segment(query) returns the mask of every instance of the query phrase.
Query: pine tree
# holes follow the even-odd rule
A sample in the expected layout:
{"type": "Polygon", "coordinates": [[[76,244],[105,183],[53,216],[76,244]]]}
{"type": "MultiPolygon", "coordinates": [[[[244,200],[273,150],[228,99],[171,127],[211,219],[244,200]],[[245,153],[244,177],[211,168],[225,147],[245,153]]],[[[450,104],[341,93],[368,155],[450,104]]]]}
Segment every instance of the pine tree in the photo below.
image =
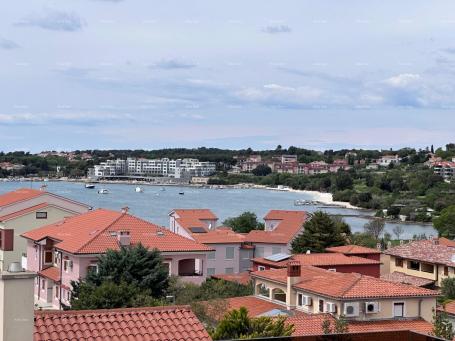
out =
{"type": "Polygon", "coordinates": [[[328,247],[345,245],[346,241],[345,237],[340,231],[333,219],[326,213],[318,211],[311,216],[310,220],[305,223],[303,232],[293,240],[291,245],[293,253],[304,253],[309,250],[312,252],[323,252],[328,247]]]}

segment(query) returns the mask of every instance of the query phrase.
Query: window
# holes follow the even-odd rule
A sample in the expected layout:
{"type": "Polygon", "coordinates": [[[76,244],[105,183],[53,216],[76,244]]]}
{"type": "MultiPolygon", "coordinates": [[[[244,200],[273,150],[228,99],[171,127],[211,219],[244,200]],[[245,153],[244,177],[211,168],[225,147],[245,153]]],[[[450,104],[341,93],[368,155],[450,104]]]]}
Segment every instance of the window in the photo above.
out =
{"type": "Polygon", "coordinates": [[[67,294],[66,292],[67,296],[67,301],[70,301],[71,297],[71,293],[70,290],[67,290],[67,294]]]}
{"type": "Polygon", "coordinates": [[[55,296],[58,300],[59,296],[59,287],[57,286],[53,287],[55,288],[55,296]]]}
{"type": "Polygon", "coordinates": [[[336,272],[336,268],[329,268],[328,271],[336,272]]]}
{"type": "Polygon", "coordinates": [[[297,296],[297,305],[299,306],[303,306],[303,294],[300,294],[300,292],[297,296]]]}
{"type": "Polygon", "coordinates": [[[44,263],[47,264],[52,264],[53,262],[53,251],[51,250],[45,250],[44,253],[44,263]]]}
{"type": "Polygon", "coordinates": [[[44,290],[45,288],[45,280],[43,279],[41,279],[41,289],[44,290]]]}
{"type": "Polygon", "coordinates": [[[163,269],[164,267],[169,275],[170,275],[170,263],[168,262],[163,262],[163,269]]]}
{"type": "Polygon", "coordinates": [[[272,247],[272,254],[277,254],[281,253],[281,248],[279,247],[272,247]]]}
{"type": "Polygon", "coordinates": [[[225,268],[225,273],[228,274],[232,274],[234,272],[232,267],[228,267],[230,268],[225,268]]]}
{"type": "Polygon", "coordinates": [[[421,271],[424,272],[430,273],[434,273],[434,266],[432,264],[422,263],[421,266],[421,271]]]}
{"type": "Polygon", "coordinates": [[[448,276],[448,273],[449,271],[447,266],[445,266],[444,269],[444,276],[448,276]]]}
{"type": "Polygon", "coordinates": [[[320,313],[324,312],[324,300],[319,300],[319,312],[322,312],[320,313]]]}
{"type": "Polygon", "coordinates": [[[36,212],[36,219],[47,219],[47,212],[36,212]]]}
{"type": "Polygon", "coordinates": [[[12,229],[0,229],[0,250],[7,251],[13,251],[14,234],[14,230],[12,229]]]}
{"type": "Polygon", "coordinates": [[[256,247],[255,252],[255,257],[258,258],[263,257],[264,255],[264,247],[256,247]]]}
{"type": "Polygon", "coordinates": [[[71,272],[72,272],[73,268],[73,261],[69,260],[70,259],[65,259],[63,262],[63,269],[66,273],[71,272]]]}
{"type": "Polygon", "coordinates": [[[98,273],[98,265],[95,263],[91,263],[87,268],[87,273],[91,272],[98,273]]]}
{"type": "Polygon", "coordinates": [[[265,266],[258,266],[258,271],[264,271],[265,270],[265,266]]]}
{"type": "Polygon", "coordinates": [[[215,274],[215,268],[207,268],[207,275],[210,276],[215,274]]]}
{"type": "Polygon", "coordinates": [[[226,247],[226,257],[224,258],[229,259],[234,259],[234,247],[226,247]]]}
{"type": "Polygon", "coordinates": [[[401,258],[395,258],[395,266],[398,267],[403,267],[403,259],[401,258]]]}
{"type": "Polygon", "coordinates": [[[396,317],[404,317],[404,303],[402,302],[398,302],[400,303],[394,303],[393,308],[393,316],[396,317]]]}
{"type": "Polygon", "coordinates": [[[211,260],[215,259],[216,257],[216,251],[212,252],[211,251],[208,255],[208,259],[211,260]]]}
{"type": "Polygon", "coordinates": [[[412,261],[408,261],[408,269],[419,271],[420,269],[420,263],[418,262],[412,261]]]}

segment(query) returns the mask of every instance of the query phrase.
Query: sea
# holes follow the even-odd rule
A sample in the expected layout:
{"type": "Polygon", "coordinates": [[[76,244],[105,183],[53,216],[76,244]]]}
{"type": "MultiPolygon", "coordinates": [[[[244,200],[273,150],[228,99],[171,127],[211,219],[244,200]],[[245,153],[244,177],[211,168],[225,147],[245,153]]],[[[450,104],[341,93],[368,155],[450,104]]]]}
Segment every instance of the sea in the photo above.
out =
{"type": "MultiPolygon", "coordinates": [[[[315,204],[300,206],[295,206],[295,200],[315,200],[317,196],[310,193],[301,193],[263,189],[241,189],[225,188],[221,189],[190,187],[140,185],[142,192],[136,192],[137,184],[112,184],[96,183],[94,189],[87,189],[83,183],[58,181],[36,182],[13,181],[9,182],[0,182],[0,194],[20,188],[33,188],[38,189],[43,185],[47,186],[46,190],[89,205],[95,208],[104,208],[119,210],[127,205],[130,213],[159,225],[166,226],[170,223],[168,214],[174,209],[181,208],[207,208],[212,210],[219,218],[220,225],[226,218],[237,216],[243,212],[248,211],[254,212],[261,220],[270,209],[301,210],[312,212],[321,210],[331,214],[342,215],[344,220],[351,226],[352,232],[362,232],[364,224],[370,220],[364,216],[373,215],[372,211],[323,206],[315,204]],[[102,188],[108,190],[109,194],[99,194],[98,190],[102,188]]],[[[430,224],[401,223],[387,222],[384,230],[394,235],[393,230],[396,225],[403,225],[403,233],[400,238],[409,239],[416,235],[436,236],[437,232],[430,224]]]]}

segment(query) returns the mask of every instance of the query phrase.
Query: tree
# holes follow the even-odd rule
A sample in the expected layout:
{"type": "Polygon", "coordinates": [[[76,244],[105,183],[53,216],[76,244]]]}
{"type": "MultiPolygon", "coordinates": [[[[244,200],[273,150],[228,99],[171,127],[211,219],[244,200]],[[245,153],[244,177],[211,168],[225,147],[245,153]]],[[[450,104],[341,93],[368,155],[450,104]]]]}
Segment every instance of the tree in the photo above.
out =
{"type": "Polygon", "coordinates": [[[454,337],[454,333],[452,325],[448,318],[448,317],[447,313],[443,312],[436,312],[433,308],[433,328],[432,333],[436,336],[442,338],[446,340],[452,340],[454,337]]]}
{"type": "Polygon", "coordinates": [[[364,225],[364,231],[369,234],[373,236],[376,240],[378,240],[384,229],[385,225],[385,223],[383,219],[374,219],[364,225]]]}
{"type": "Polygon", "coordinates": [[[345,172],[338,172],[335,179],[335,184],[338,190],[340,190],[351,189],[353,185],[353,181],[349,173],[345,172]]]}
{"type": "Polygon", "coordinates": [[[311,218],[304,224],[304,231],[292,241],[292,253],[304,253],[309,250],[312,252],[323,252],[327,247],[346,245],[346,238],[340,231],[333,219],[326,213],[319,211],[312,214],[311,218]]]}
{"type": "Polygon", "coordinates": [[[445,237],[451,239],[455,239],[455,204],[442,210],[440,216],[434,219],[433,223],[440,237],[445,237]]]}
{"type": "Polygon", "coordinates": [[[103,255],[99,256],[98,265],[98,271],[89,273],[86,278],[87,282],[98,286],[107,281],[111,281],[117,284],[123,282],[134,285],[141,289],[150,290],[153,297],[161,297],[164,293],[168,286],[168,270],[164,267],[162,258],[157,248],[150,251],[140,244],[133,246],[123,247],[119,250],[109,250],[103,255]]]}
{"type": "Polygon", "coordinates": [[[352,235],[352,244],[368,247],[372,248],[376,248],[377,244],[377,241],[371,234],[367,233],[363,233],[357,232],[352,235]]]}
{"type": "Polygon", "coordinates": [[[226,226],[231,227],[233,231],[241,233],[247,233],[253,230],[263,230],[265,224],[258,222],[256,214],[252,212],[247,211],[236,217],[227,218],[222,224],[226,226]]]}
{"type": "Polygon", "coordinates": [[[455,278],[446,278],[441,281],[441,293],[443,296],[445,300],[451,300],[455,299],[455,278]]]}
{"type": "Polygon", "coordinates": [[[402,226],[401,225],[397,225],[393,228],[393,232],[398,240],[399,240],[401,235],[403,234],[404,230],[402,226]]]}
{"type": "Polygon", "coordinates": [[[269,166],[265,165],[259,165],[251,171],[256,176],[265,176],[270,174],[271,172],[272,174],[272,170],[269,166]]]}
{"type": "Polygon", "coordinates": [[[244,307],[242,307],[236,311],[235,309],[227,313],[211,334],[212,340],[238,339],[242,339],[264,337],[268,337],[291,336],[294,330],[294,326],[285,323],[286,317],[282,316],[274,317],[266,317],[250,318],[248,315],[248,310],[244,307]]]}

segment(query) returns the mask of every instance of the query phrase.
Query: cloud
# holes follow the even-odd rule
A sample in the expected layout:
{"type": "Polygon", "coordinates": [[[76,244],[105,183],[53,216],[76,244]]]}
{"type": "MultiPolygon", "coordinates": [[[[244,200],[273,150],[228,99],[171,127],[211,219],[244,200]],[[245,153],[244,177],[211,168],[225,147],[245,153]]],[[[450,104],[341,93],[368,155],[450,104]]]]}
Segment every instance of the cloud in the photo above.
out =
{"type": "Polygon", "coordinates": [[[285,25],[270,25],[265,27],[261,30],[265,33],[272,34],[289,33],[291,32],[291,28],[289,26],[285,25]]]}
{"type": "Polygon", "coordinates": [[[121,114],[101,112],[95,112],[92,111],[88,112],[66,112],[44,113],[24,113],[0,114],[0,124],[9,125],[31,125],[64,124],[72,124],[76,125],[81,124],[104,124],[108,121],[133,120],[133,117],[129,114],[121,114]]]}
{"type": "Polygon", "coordinates": [[[414,85],[419,83],[422,77],[418,74],[414,74],[407,73],[403,74],[399,74],[395,76],[388,78],[383,82],[393,87],[400,88],[407,88],[414,85]]]}
{"type": "Polygon", "coordinates": [[[151,68],[167,70],[182,69],[190,69],[196,67],[196,64],[179,60],[175,59],[165,59],[151,65],[151,68]]]}
{"type": "Polygon", "coordinates": [[[80,31],[85,25],[83,19],[73,12],[69,12],[52,10],[47,9],[43,13],[39,14],[33,14],[27,17],[16,25],[23,26],[30,26],[37,27],[48,30],[57,31],[62,31],[69,32],[80,31]]]}
{"type": "Polygon", "coordinates": [[[451,54],[455,54],[455,48],[446,48],[442,50],[445,52],[451,54]]]}
{"type": "Polygon", "coordinates": [[[10,50],[12,49],[16,49],[20,47],[18,44],[11,40],[5,39],[0,37],[0,49],[10,50]]]}

